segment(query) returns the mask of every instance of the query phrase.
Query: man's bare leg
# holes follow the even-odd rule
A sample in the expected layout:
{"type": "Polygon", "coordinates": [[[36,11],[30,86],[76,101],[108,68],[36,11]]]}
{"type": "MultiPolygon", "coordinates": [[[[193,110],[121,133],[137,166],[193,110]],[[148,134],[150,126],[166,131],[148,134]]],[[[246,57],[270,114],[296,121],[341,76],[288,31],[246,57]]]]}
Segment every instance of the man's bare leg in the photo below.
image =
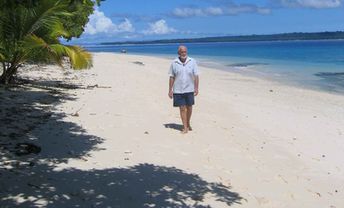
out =
{"type": "Polygon", "coordinates": [[[181,133],[185,134],[186,133],[188,132],[187,113],[187,107],[185,106],[180,106],[180,114],[183,125],[183,128],[181,133]]]}
{"type": "Polygon", "coordinates": [[[191,127],[190,123],[192,112],[192,106],[187,106],[187,124],[188,130],[192,131],[192,127],[191,127]]]}

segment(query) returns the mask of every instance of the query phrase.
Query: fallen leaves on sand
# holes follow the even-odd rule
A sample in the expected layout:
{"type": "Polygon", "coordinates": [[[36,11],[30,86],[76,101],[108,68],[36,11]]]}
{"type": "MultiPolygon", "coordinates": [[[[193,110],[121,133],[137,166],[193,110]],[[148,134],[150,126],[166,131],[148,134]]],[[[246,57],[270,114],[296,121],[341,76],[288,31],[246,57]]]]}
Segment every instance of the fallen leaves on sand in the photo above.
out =
{"type": "Polygon", "coordinates": [[[79,112],[80,112],[82,108],[83,107],[79,108],[76,112],[71,114],[71,116],[75,117],[79,117],[79,112]]]}
{"type": "Polygon", "coordinates": [[[33,187],[39,189],[40,189],[40,186],[33,184],[29,182],[30,183],[27,183],[28,186],[33,187]]]}
{"type": "Polygon", "coordinates": [[[288,184],[288,182],[283,176],[279,174],[278,177],[282,180],[287,184],[288,184]]]}
{"type": "Polygon", "coordinates": [[[113,88],[110,86],[101,86],[97,84],[93,85],[89,85],[86,87],[87,89],[100,88],[113,88]]]}
{"type": "Polygon", "coordinates": [[[70,115],[74,117],[79,117],[79,113],[77,112],[73,113],[70,115]]]}
{"type": "Polygon", "coordinates": [[[140,61],[135,61],[133,62],[132,63],[142,66],[146,65],[142,62],[140,61]]]}
{"type": "Polygon", "coordinates": [[[89,160],[84,157],[80,156],[80,157],[77,158],[86,162],[89,160]]]}

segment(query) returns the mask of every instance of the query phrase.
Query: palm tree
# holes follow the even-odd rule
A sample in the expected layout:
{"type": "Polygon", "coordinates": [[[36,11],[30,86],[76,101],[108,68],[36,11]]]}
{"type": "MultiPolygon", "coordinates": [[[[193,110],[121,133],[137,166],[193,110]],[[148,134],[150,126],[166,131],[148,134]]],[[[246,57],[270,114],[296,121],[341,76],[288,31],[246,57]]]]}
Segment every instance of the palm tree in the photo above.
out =
{"type": "Polygon", "coordinates": [[[56,63],[61,66],[65,57],[68,57],[72,68],[77,69],[82,69],[92,67],[92,55],[80,47],[61,44],[59,38],[68,36],[68,32],[63,28],[62,18],[72,14],[67,10],[69,3],[65,0],[47,0],[41,1],[37,4],[28,5],[17,3],[12,0],[1,0],[0,7],[0,63],[2,63],[2,73],[0,77],[0,84],[8,84],[14,80],[14,76],[22,64],[27,63],[56,63]]]}

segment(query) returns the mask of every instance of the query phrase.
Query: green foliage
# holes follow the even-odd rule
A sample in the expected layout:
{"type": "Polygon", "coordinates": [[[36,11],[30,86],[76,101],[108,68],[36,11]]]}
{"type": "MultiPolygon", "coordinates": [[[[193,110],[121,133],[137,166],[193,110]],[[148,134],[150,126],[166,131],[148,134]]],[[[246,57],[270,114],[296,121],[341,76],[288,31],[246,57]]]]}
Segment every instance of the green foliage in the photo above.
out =
{"type": "Polygon", "coordinates": [[[80,36],[84,31],[85,26],[89,20],[89,16],[93,13],[94,9],[94,8],[97,4],[99,6],[101,1],[105,1],[103,0],[98,0],[94,1],[90,0],[65,0],[69,3],[67,10],[73,15],[63,17],[62,21],[65,28],[69,33],[69,35],[63,37],[69,40],[73,37],[80,37],[80,36]]]}
{"type": "Polygon", "coordinates": [[[8,83],[22,63],[28,62],[33,63],[43,62],[48,63],[54,62],[61,65],[64,57],[68,57],[73,68],[78,69],[88,68],[92,66],[91,56],[87,51],[77,46],[69,46],[61,44],[59,39],[63,37],[68,38],[77,37],[83,32],[83,28],[88,20],[88,15],[93,12],[93,7],[96,2],[89,0],[0,0],[0,60],[3,66],[2,74],[0,78],[0,82],[4,83],[8,83]],[[75,17],[81,13],[85,16],[78,21],[74,21],[75,17]]]}
{"type": "MultiPolygon", "coordinates": [[[[68,35],[64,35],[63,37],[68,40],[74,37],[79,37],[84,31],[86,25],[89,20],[89,16],[93,13],[95,5],[99,6],[103,0],[59,0],[54,2],[59,2],[66,5],[66,11],[70,13],[70,15],[64,16],[61,17],[61,21],[66,31],[68,31],[68,35]]],[[[0,8],[14,8],[18,6],[23,6],[27,8],[33,8],[44,4],[46,0],[0,0],[0,8]]]]}
{"type": "Polygon", "coordinates": [[[84,27],[87,23],[89,20],[89,15],[93,13],[94,8],[93,10],[94,5],[92,1],[84,1],[86,2],[82,4],[78,3],[71,3],[69,6],[68,11],[70,11],[72,15],[63,17],[63,22],[64,26],[69,33],[69,35],[65,36],[64,37],[69,40],[73,37],[79,37],[84,31],[84,27]]]}

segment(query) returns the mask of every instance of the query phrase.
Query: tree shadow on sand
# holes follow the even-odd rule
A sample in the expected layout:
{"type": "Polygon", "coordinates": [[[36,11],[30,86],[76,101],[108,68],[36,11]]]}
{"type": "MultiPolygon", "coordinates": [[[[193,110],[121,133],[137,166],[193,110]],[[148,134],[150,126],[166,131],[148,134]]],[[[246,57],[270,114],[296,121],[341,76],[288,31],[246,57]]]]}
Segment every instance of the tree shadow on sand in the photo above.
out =
{"type": "Polygon", "coordinates": [[[98,170],[94,169],[90,170],[69,169],[57,170],[58,164],[66,162],[70,159],[86,159],[91,151],[100,151],[97,145],[103,142],[102,138],[88,134],[86,130],[74,123],[64,121],[63,118],[70,115],[52,110],[56,104],[69,100],[76,100],[73,96],[64,90],[60,90],[55,88],[47,89],[45,85],[41,87],[46,89],[38,91],[31,88],[21,87],[9,90],[0,90],[0,103],[2,107],[0,111],[1,132],[0,147],[0,208],[13,207],[131,207],[209,207],[203,199],[210,198],[224,204],[224,206],[229,206],[242,200],[238,193],[230,191],[231,187],[216,183],[208,182],[197,175],[188,173],[174,167],[167,167],[148,164],[142,164],[126,168],[114,168],[98,170]],[[20,157],[16,155],[15,145],[20,142],[31,142],[41,147],[42,151],[37,154],[28,154],[20,157]]]}
{"type": "Polygon", "coordinates": [[[74,169],[70,169],[59,171],[53,171],[48,167],[44,166],[40,166],[38,171],[33,174],[28,176],[24,175],[19,176],[18,180],[23,181],[18,185],[12,187],[7,195],[1,194],[3,199],[2,204],[5,207],[33,207],[45,200],[44,207],[211,207],[204,202],[204,198],[209,197],[214,199],[225,206],[229,206],[235,203],[240,203],[242,198],[236,192],[231,192],[229,187],[216,183],[210,183],[204,180],[197,175],[186,173],[184,171],[171,167],[156,166],[151,164],[141,164],[128,168],[116,168],[100,170],[92,170],[86,171],[74,169]],[[27,201],[19,204],[12,200],[9,196],[17,196],[19,195],[24,198],[29,198],[33,201],[27,201]],[[30,186],[29,189],[21,187],[22,186],[30,186]]]}
{"type": "MultiPolygon", "coordinates": [[[[6,161],[15,160],[15,162],[36,160],[40,159],[51,160],[55,162],[64,162],[70,158],[80,157],[87,154],[89,151],[97,149],[96,145],[100,143],[104,140],[96,136],[90,135],[80,126],[74,123],[62,120],[69,115],[64,112],[53,111],[56,105],[66,101],[75,100],[77,99],[64,88],[58,87],[53,87],[50,85],[36,85],[34,88],[25,86],[19,86],[8,89],[0,89],[0,124],[0,150],[1,162],[6,161]],[[16,153],[18,152],[17,145],[24,142],[40,146],[43,152],[36,156],[29,155],[24,157],[17,157],[16,153]],[[49,152],[45,151],[49,148],[49,152]]],[[[67,89],[77,86],[69,85],[67,89]]]]}

